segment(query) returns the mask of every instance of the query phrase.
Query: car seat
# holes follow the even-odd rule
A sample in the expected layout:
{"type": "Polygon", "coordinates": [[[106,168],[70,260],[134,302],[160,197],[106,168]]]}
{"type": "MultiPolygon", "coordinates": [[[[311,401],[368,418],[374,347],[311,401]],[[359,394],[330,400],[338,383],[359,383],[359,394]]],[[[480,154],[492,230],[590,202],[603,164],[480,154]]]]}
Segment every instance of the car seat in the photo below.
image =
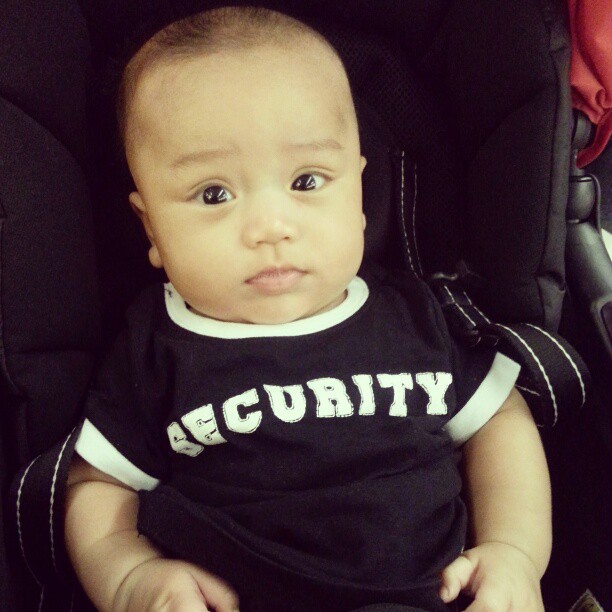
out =
{"type": "MultiPolygon", "coordinates": [[[[566,610],[589,587],[603,603],[609,596],[610,553],[597,539],[610,531],[597,490],[609,477],[603,469],[612,445],[606,394],[612,360],[581,292],[566,286],[566,264],[575,260],[571,231],[589,237],[579,244],[593,243],[592,214],[566,220],[574,122],[569,98],[569,40],[564,3],[554,0],[422,0],[413,2],[344,0],[270,0],[257,3],[292,14],[315,25],[334,43],[345,60],[355,94],[367,167],[364,176],[364,204],[367,217],[366,256],[388,267],[402,266],[430,282],[457,334],[473,347],[496,341],[521,358],[532,377],[522,384],[540,425],[558,425],[544,434],[554,485],[556,549],[544,585],[547,606],[566,610]],[[572,346],[554,333],[560,330],[577,348],[595,375],[595,391],[586,393],[588,375],[572,346]]],[[[35,5],[7,0],[0,7],[1,88],[0,157],[0,292],[2,435],[0,442],[6,545],[0,568],[0,607],[11,610],[78,609],[84,600],[73,598],[72,577],[63,546],[63,487],[82,401],[94,363],[119,326],[124,308],[143,285],[157,278],[147,265],[145,240],[125,201],[131,185],[115,134],[112,95],[121,61],[155,30],[177,16],[230,2],[150,0],[40,0],[35,5]]],[[[587,249],[581,248],[576,278],[591,270],[587,249]]],[[[601,286],[585,283],[601,305],[601,286]]],[[[584,146],[582,130],[576,129],[575,148],[584,146]]]]}

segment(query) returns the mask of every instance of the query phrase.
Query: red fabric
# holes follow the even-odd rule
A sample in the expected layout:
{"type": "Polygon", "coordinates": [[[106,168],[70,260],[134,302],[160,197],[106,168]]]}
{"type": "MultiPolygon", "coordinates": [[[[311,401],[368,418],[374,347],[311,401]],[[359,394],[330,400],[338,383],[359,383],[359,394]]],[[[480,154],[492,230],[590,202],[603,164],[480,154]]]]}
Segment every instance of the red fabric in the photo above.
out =
{"type": "Polygon", "coordinates": [[[573,106],[586,114],[597,127],[594,141],[591,146],[578,153],[578,166],[582,167],[595,159],[605,147],[612,133],[612,0],[568,0],[572,43],[572,52],[570,68],[570,78],[573,106]]]}

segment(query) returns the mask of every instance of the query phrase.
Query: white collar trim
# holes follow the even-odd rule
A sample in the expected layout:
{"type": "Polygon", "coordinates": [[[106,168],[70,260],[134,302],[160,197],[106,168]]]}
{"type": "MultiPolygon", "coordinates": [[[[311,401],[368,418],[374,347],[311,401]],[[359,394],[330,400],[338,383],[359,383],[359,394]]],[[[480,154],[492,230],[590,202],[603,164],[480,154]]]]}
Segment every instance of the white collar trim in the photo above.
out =
{"type": "Polygon", "coordinates": [[[185,302],[170,282],[165,284],[165,302],[168,315],[175,324],[187,330],[200,335],[224,339],[232,339],[299,336],[313,334],[333,327],[346,320],[357,312],[367,300],[369,293],[368,285],[360,277],[355,277],[349,284],[347,288],[347,295],[344,301],[333,309],[307,318],[280,324],[255,324],[228,322],[209,318],[195,313],[188,308],[185,302]]]}

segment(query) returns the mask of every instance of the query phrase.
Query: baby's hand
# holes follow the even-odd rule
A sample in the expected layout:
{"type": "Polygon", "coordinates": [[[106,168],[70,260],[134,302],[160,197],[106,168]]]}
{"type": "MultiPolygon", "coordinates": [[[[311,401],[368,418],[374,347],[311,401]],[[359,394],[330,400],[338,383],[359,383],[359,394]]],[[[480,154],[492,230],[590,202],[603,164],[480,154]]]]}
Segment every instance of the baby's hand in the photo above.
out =
{"type": "Polygon", "coordinates": [[[161,558],[156,558],[139,565],[130,572],[119,588],[113,603],[113,611],[126,612],[162,611],[167,612],[202,612],[214,609],[217,612],[238,612],[238,597],[230,586],[218,577],[195,565],[183,561],[161,558]]]}
{"type": "Polygon", "coordinates": [[[495,612],[500,611],[539,612],[544,610],[540,588],[539,574],[531,559],[519,549],[511,545],[497,542],[488,542],[466,551],[443,570],[441,577],[440,597],[447,603],[455,600],[462,590],[475,599],[467,609],[471,612],[495,612]]]}

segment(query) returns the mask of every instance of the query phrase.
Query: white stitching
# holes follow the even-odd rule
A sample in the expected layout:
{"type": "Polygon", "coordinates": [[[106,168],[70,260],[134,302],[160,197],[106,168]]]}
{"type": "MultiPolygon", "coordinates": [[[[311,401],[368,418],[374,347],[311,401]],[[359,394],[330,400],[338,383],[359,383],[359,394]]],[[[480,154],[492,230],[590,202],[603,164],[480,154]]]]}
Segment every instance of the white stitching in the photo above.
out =
{"type": "Polygon", "coordinates": [[[420,275],[422,276],[422,267],[419,254],[416,235],[416,209],[418,188],[417,177],[417,165],[415,161],[414,166],[414,186],[413,209],[412,222],[413,238],[413,242],[416,260],[420,275]]]}
{"type": "Polygon", "coordinates": [[[516,336],[519,340],[527,349],[535,361],[543,375],[549,391],[553,406],[554,412],[554,417],[553,426],[556,424],[558,416],[558,412],[555,394],[547,374],[542,364],[534,352],[524,339],[515,331],[504,325],[499,324],[495,324],[495,326],[502,328],[516,336]]]}
{"type": "Polygon", "coordinates": [[[449,289],[447,285],[444,285],[444,288],[448,294],[451,298],[452,303],[456,306],[459,311],[465,316],[472,326],[476,327],[476,324],[460,305],[456,302],[454,296],[450,290],[449,289]]]}
{"type": "Polygon", "coordinates": [[[45,591],[43,587],[41,585],[41,595],[39,603],[38,612],[42,612],[41,611],[43,607],[45,591]]]}
{"type": "Polygon", "coordinates": [[[556,339],[543,329],[539,327],[532,324],[527,323],[528,326],[540,332],[550,339],[561,351],[570,363],[576,374],[580,384],[582,396],[582,403],[580,407],[582,408],[586,400],[586,395],[585,386],[582,377],[578,368],[574,361],[564,348],[556,339]]]}
{"type": "Polygon", "coordinates": [[[400,208],[402,224],[402,230],[405,242],[406,252],[407,252],[409,264],[413,274],[418,276],[413,263],[408,236],[406,229],[406,223],[404,205],[404,194],[405,172],[405,152],[401,151],[401,179],[400,202],[400,208]]]}
{"type": "Polygon", "coordinates": [[[52,563],[57,574],[58,572],[55,552],[54,539],[54,529],[53,520],[54,512],[55,490],[58,471],[65,449],[72,435],[72,432],[66,439],[60,451],[54,470],[51,487],[50,508],[49,520],[50,530],[50,540],[52,563]]]}
{"type": "Polygon", "coordinates": [[[484,319],[487,324],[491,324],[491,322],[489,318],[476,306],[465,291],[463,291],[463,294],[472,308],[484,319]]]}
{"type": "Polygon", "coordinates": [[[530,389],[526,387],[515,384],[515,387],[520,390],[525,392],[539,397],[540,395],[538,392],[532,389],[530,389]]]}
{"type": "Polygon", "coordinates": [[[26,554],[23,540],[23,536],[21,520],[21,498],[23,486],[26,478],[33,464],[37,461],[39,457],[36,457],[29,465],[25,471],[21,480],[18,490],[16,507],[18,535],[22,555],[26,565],[39,587],[42,589],[42,585],[39,581],[36,575],[30,565],[26,554]]]}

